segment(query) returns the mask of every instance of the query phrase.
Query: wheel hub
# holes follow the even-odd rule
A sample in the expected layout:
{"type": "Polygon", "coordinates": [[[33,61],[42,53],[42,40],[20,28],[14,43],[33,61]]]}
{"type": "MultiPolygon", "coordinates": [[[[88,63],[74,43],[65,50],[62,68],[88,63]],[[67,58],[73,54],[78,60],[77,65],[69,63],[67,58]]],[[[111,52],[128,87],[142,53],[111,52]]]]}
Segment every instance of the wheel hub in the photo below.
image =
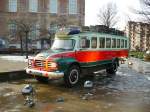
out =
{"type": "Polygon", "coordinates": [[[78,82],[78,74],[79,76],[78,70],[74,69],[70,72],[69,79],[69,80],[71,84],[76,84],[74,83],[78,82]]]}

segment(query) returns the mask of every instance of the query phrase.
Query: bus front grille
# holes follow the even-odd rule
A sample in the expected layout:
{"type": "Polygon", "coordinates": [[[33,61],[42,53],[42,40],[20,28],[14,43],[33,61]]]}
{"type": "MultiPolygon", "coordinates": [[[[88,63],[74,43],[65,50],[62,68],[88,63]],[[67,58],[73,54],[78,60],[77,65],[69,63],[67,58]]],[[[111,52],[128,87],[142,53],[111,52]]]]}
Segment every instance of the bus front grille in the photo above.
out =
{"type": "Polygon", "coordinates": [[[46,61],[44,60],[35,60],[35,67],[45,67],[46,65],[46,61]]]}

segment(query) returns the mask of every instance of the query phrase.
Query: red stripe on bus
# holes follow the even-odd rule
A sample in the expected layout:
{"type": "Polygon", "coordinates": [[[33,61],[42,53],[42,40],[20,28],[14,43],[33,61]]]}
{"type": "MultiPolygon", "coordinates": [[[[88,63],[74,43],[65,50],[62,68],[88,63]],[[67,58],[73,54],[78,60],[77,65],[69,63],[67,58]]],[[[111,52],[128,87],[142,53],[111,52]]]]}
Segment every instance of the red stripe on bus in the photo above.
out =
{"type": "Polygon", "coordinates": [[[128,57],[128,50],[114,50],[110,51],[106,50],[104,51],[79,51],[66,53],[56,54],[58,55],[53,55],[52,58],[65,57],[70,58],[74,58],[79,62],[93,62],[106,60],[110,60],[114,58],[128,57]]]}

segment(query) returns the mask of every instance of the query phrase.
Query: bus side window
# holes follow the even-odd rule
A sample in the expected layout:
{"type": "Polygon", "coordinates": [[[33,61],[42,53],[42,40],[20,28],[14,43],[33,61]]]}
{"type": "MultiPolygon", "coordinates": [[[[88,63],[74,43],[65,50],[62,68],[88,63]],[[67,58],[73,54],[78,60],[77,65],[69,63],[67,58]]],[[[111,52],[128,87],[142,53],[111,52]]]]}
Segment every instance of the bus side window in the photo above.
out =
{"type": "Polygon", "coordinates": [[[116,39],[113,38],[112,41],[112,48],[116,48],[116,39]]]}
{"type": "Polygon", "coordinates": [[[117,39],[117,48],[120,48],[120,39],[117,39]]]}
{"type": "Polygon", "coordinates": [[[106,38],[106,48],[111,48],[111,38],[106,38]]]}
{"type": "Polygon", "coordinates": [[[125,48],[127,48],[127,40],[125,40],[125,48]]]}
{"type": "Polygon", "coordinates": [[[89,48],[90,46],[90,41],[91,40],[87,39],[87,37],[82,37],[80,40],[80,48],[89,48]]]}
{"type": "Polygon", "coordinates": [[[99,41],[99,48],[105,48],[105,38],[103,37],[101,38],[100,36],[99,41]]]}
{"type": "Polygon", "coordinates": [[[97,37],[92,37],[91,44],[92,49],[93,48],[97,48],[97,37]]]}
{"type": "Polygon", "coordinates": [[[124,48],[124,41],[125,40],[121,39],[121,48],[124,48]]]}

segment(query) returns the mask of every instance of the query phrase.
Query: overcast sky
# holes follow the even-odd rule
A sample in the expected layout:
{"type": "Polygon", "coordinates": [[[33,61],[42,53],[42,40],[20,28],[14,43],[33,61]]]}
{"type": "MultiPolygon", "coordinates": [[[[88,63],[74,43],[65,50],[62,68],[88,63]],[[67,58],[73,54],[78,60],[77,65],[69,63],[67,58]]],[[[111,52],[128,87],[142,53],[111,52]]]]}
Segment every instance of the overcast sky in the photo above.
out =
{"type": "Polygon", "coordinates": [[[94,25],[99,24],[97,15],[98,15],[100,8],[107,4],[107,3],[112,2],[116,4],[119,12],[118,13],[119,18],[119,22],[117,26],[116,27],[121,29],[123,30],[125,26],[128,19],[129,18],[133,20],[136,20],[137,21],[139,17],[135,14],[133,13],[132,9],[140,9],[141,5],[140,6],[139,0],[85,0],[86,3],[85,8],[86,6],[85,11],[85,25],[94,25]]]}

